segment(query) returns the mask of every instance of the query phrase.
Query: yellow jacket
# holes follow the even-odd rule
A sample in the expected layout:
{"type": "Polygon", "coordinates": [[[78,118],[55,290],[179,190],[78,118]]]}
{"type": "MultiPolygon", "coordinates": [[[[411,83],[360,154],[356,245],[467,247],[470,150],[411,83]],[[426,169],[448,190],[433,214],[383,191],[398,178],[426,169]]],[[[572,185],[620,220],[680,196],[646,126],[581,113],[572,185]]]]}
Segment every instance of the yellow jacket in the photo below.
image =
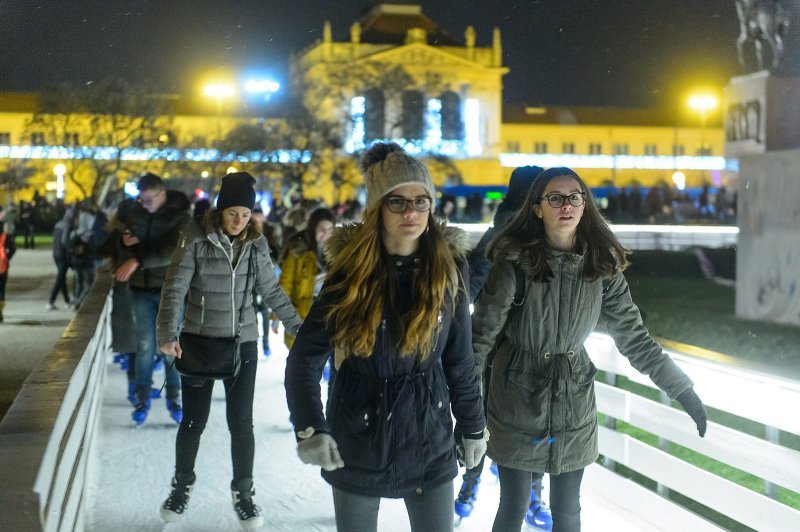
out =
{"type": "MultiPolygon", "coordinates": [[[[289,248],[283,263],[280,276],[280,284],[292,303],[300,317],[304,319],[308,314],[313,301],[315,280],[318,274],[324,272],[317,258],[316,250],[311,250],[304,241],[297,240],[289,243],[289,248]]],[[[291,347],[295,337],[286,333],[285,340],[287,347],[291,347]]]]}

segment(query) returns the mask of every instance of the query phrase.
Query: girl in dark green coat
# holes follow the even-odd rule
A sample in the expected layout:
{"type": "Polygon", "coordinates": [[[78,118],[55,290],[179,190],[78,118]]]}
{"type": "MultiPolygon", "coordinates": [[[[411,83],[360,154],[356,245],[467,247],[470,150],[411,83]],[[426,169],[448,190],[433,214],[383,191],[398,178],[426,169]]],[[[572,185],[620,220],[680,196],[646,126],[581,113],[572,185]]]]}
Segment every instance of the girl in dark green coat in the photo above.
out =
{"type": "Polygon", "coordinates": [[[487,423],[491,434],[487,455],[497,463],[502,493],[493,531],[518,531],[528,508],[532,472],[551,474],[550,500],[555,531],[580,531],[579,491],[584,468],[597,460],[598,454],[594,376],[597,371],[583,345],[602,315],[620,352],[672,398],[679,401],[695,421],[701,437],[706,427],[706,412],[689,379],[649,335],[634,304],[624,274],[627,253],[599,213],[587,185],[569,168],[552,168],[541,173],[532,184],[523,207],[490,244],[486,252],[494,264],[473,313],[473,346],[479,377],[483,373],[487,356],[496,343],[488,388],[487,423]],[[516,287],[515,266],[525,272],[525,302],[511,311],[516,287]]]}

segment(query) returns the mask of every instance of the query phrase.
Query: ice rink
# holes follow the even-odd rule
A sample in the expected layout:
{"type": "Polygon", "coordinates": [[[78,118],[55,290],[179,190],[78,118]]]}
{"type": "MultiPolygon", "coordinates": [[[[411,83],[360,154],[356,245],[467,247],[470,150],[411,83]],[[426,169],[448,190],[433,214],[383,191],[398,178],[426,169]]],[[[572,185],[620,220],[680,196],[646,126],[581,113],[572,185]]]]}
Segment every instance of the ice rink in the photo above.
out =
{"type": "MultiPolygon", "coordinates": [[[[141,427],[135,429],[130,416],[132,409],[126,398],[127,389],[125,373],[108,360],[95,464],[91,472],[87,529],[94,531],[228,531],[241,530],[231,505],[229,485],[231,477],[230,441],[225,419],[224,391],[220,382],[216,384],[210,417],[201,443],[196,466],[197,481],[183,522],[167,525],[159,517],[159,506],[168,495],[174,464],[174,446],[177,426],[169,417],[163,399],[153,400],[149,417],[141,427]]],[[[265,531],[335,531],[331,487],[320,477],[318,468],[302,464],[297,456],[284,393],[283,378],[287,352],[281,334],[271,334],[272,355],[267,359],[260,353],[254,408],[254,427],[256,446],[254,479],[256,491],[255,501],[262,509],[265,531]]],[[[583,531],[641,532],[670,529],[654,527],[605,499],[601,468],[594,466],[587,470],[582,489],[583,531]]],[[[499,498],[499,484],[489,471],[488,461],[473,515],[461,523],[457,531],[490,531],[499,498]]],[[[388,532],[401,532],[411,530],[402,500],[386,500],[381,503],[378,530],[388,532]]],[[[154,375],[155,386],[161,386],[163,371],[154,375]]],[[[454,499],[460,486],[460,476],[454,483],[454,499]]]]}

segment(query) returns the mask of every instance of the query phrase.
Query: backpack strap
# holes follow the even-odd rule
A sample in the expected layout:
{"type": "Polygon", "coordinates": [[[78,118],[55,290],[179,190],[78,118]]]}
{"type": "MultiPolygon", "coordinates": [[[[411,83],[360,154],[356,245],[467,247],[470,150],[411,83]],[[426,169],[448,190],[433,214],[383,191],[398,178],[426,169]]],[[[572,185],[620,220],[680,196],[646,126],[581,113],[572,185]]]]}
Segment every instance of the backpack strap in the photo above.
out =
{"type": "Polygon", "coordinates": [[[524,302],[525,298],[525,282],[526,280],[525,275],[518,263],[513,263],[514,270],[516,282],[515,294],[512,303],[513,306],[517,307],[521,306],[524,302]]]}

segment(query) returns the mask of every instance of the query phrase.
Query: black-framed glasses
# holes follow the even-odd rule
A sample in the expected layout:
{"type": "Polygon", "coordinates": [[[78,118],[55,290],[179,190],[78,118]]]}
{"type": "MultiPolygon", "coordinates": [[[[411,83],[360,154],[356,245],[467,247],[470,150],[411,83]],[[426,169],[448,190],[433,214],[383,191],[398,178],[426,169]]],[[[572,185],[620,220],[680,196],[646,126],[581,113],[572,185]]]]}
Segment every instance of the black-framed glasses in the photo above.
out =
{"type": "Polygon", "coordinates": [[[578,207],[583,205],[585,201],[585,192],[578,192],[567,195],[565,195],[558,193],[551,193],[542,197],[546,199],[549,205],[554,208],[560,208],[568,201],[571,206],[578,207]]]}
{"type": "Polygon", "coordinates": [[[404,213],[410,205],[416,212],[426,212],[430,210],[432,206],[432,200],[426,196],[422,196],[411,199],[407,199],[399,196],[390,196],[385,200],[385,204],[390,212],[395,213],[404,213]]]}

